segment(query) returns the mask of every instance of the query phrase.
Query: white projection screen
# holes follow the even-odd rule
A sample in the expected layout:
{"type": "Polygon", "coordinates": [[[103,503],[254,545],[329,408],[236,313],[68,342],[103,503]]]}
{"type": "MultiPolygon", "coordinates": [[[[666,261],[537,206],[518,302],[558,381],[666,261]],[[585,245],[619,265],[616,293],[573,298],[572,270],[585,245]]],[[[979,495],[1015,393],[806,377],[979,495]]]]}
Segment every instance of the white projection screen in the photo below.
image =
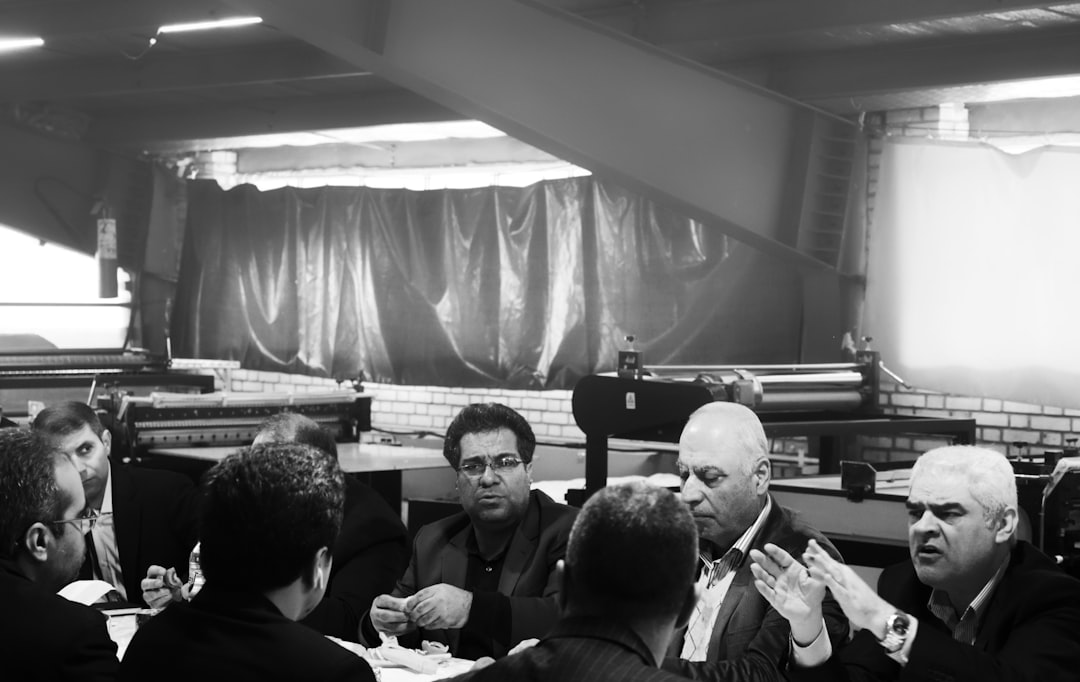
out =
{"type": "Polygon", "coordinates": [[[1080,150],[1050,146],[1014,156],[983,144],[904,140],[885,144],[870,236],[863,333],[872,336],[884,362],[910,384],[923,389],[1080,409],[1080,150]]]}

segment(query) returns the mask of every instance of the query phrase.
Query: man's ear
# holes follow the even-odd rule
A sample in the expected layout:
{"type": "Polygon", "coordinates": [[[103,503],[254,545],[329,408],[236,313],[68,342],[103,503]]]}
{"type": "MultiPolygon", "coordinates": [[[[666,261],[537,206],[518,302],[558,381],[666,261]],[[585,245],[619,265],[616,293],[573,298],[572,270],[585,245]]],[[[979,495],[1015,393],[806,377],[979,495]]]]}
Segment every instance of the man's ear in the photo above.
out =
{"type": "Polygon", "coordinates": [[[108,456],[111,454],[111,450],[112,438],[111,433],[108,429],[104,429],[101,435],[101,441],[104,447],[106,456],[108,456]]]}
{"type": "Polygon", "coordinates": [[[693,614],[694,609],[701,596],[701,590],[698,584],[694,583],[685,595],[683,604],[681,606],[675,624],[675,629],[680,629],[687,626],[693,614]]]}
{"type": "Polygon", "coordinates": [[[564,560],[560,559],[556,564],[554,579],[557,590],[557,602],[560,612],[565,613],[568,605],[568,601],[567,596],[570,589],[570,576],[566,569],[564,560]]]}
{"type": "Polygon", "coordinates": [[[332,567],[332,556],[330,548],[324,546],[317,551],[315,563],[314,584],[324,590],[328,587],[329,579],[332,567]]]}
{"type": "Polygon", "coordinates": [[[33,524],[22,537],[22,547],[33,561],[45,564],[48,561],[49,549],[52,543],[53,536],[45,524],[39,522],[33,524]]]}
{"type": "Polygon", "coordinates": [[[1016,531],[1018,523],[1018,516],[1016,508],[1007,507],[1004,511],[999,519],[994,522],[995,540],[996,544],[1003,544],[1011,541],[1016,531]]]}
{"type": "Polygon", "coordinates": [[[332,566],[332,556],[328,547],[324,546],[319,549],[304,568],[301,576],[303,585],[310,589],[324,589],[328,586],[329,576],[332,566]]]}
{"type": "Polygon", "coordinates": [[[763,495],[767,493],[770,480],[771,480],[771,465],[768,457],[763,457],[755,463],[752,472],[755,484],[755,492],[759,495],[763,495]]]}

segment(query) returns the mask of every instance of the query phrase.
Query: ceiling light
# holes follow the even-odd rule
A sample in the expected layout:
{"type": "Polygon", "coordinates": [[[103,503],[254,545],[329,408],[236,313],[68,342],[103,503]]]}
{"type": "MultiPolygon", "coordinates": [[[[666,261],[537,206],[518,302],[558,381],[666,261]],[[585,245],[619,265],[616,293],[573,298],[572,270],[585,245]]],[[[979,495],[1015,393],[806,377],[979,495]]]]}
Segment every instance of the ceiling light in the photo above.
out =
{"type": "Polygon", "coordinates": [[[234,17],[217,20],[184,23],[161,26],[158,30],[158,34],[185,32],[237,27],[262,23],[261,17],[234,17]]]}
{"type": "Polygon", "coordinates": [[[0,38],[0,52],[36,47],[40,47],[44,45],[43,39],[39,37],[32,37],[28,38],[0,38]]]}

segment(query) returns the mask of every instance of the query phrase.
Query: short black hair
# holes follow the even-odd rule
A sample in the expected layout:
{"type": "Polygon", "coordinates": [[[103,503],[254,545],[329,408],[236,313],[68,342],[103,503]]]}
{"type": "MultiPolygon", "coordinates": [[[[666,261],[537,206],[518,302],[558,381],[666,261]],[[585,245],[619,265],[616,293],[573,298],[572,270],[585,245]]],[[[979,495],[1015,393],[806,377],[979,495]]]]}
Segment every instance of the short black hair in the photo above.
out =
{"type": "Polygon", "coordinates": [[[516,435],[518,455],[526,465],[532,461],[536,440],[530,425],[521,414],[509,407],[499,403],[476,403],[464,407],[456,416],[448,427],[444,442],[443,454],[453,468],[457,470],[461,457],[460,442],[464,435],[491,432],[503,428],[507,428],[516,435]]]}
{"type": "Polygon", "coordinates": [[[18,553],[23,534],[33,523],[56,521],[72,500],[59,487],[56,477],[57,459],[62,456],[51,447],[41,434],[26,429],[6,428],[0,430],[0,558],[11,559],[18,553]]]}
{"type": "Polygon", "coordinates": [[[271,416],[262,422],[259,427],[258,436],[267,438],[268,442],[277,443],[298,443],[313,446],[331,455],[336,459],[338,455],[337,445],[332,434],[315,421],[303,415],[292,412],[280,412],[271,416]]]}
{"type": "Polygon", "coordinates": [[[603,488],[588,499],[578,515],[572,528],[565,557],[568,593],[564,595],[567,611],[581,615],[602,615],[606,617],[635,618],[677,614],[692,586],[697,572],[698,552],[697,530],[689,511],[671,491],[642,482],[637,482],[603,488]]]}
{"type": "Polygon", "coordinates": [[[77,431],[88,425],[99,438],[104,434],[105,428],[100,418],[93,408],[86,404],[76,401],[64,401],[46,407],[37,414],[32,424],[33,429],[53,438],[66,436],[77,431]]]}
{"type": "Polygon", "coordinates": [[[200,521],[201,563],[208,582],[228,590],[261,592],[289,584],[299,576],[321,547],[332,549],[343,521],[344,477],[336,461],[314,447],[292,443],[277,443],[241,449],[214,466],[204,477],[200,521]]]}

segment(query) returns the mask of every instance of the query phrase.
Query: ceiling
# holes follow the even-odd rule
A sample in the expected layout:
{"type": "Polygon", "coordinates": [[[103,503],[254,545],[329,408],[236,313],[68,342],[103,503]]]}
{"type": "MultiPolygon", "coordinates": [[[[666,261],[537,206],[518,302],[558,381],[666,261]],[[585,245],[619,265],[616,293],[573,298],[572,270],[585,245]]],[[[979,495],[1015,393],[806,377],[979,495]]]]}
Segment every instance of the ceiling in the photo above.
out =
{"type": "MultiPolygon", "coordinates": [[[[393,17],[401,0],[310,0],[298,4],[275,0],[0,0],[0,34],[42,36],[45,47],[0,55],[0,106],[19,123],[100,147],[127,152],[170,152],[223,145],[214,141],[235,136],[486,116],[458,103],[453,91],[432,98],[433,89],[414,88],[398,64],[366,59],[346,39],[355,20],[356,43],[378,51],[380,38],[368,29],[374,18],[393,17]],[[159,25],[252,13],[264,16],[264,23],[239,29],[156,35],[159,25]],[[329,35],[306,22],[300,6],[342,21],[341,35],[329,35]]],[[[977,102],[993,97],[993,84],[1008,80],[1080,74],[1080,3],[1052,4],[997,0],[527,0],[554,15],[568,12],[567,30],[585,29],[641,45],[642,49],[731,74],[810,105],[842,115],[959,101],[977,102]]],[[[485,24],[484,3],[467,0],[437,0],[445,6],[457,6],[476,24],[485,24]]],[[[632,86],[635,73],[620,74],[632,86]]],[[[656,90],[653,80],[641,89],[656,90]]]]}

